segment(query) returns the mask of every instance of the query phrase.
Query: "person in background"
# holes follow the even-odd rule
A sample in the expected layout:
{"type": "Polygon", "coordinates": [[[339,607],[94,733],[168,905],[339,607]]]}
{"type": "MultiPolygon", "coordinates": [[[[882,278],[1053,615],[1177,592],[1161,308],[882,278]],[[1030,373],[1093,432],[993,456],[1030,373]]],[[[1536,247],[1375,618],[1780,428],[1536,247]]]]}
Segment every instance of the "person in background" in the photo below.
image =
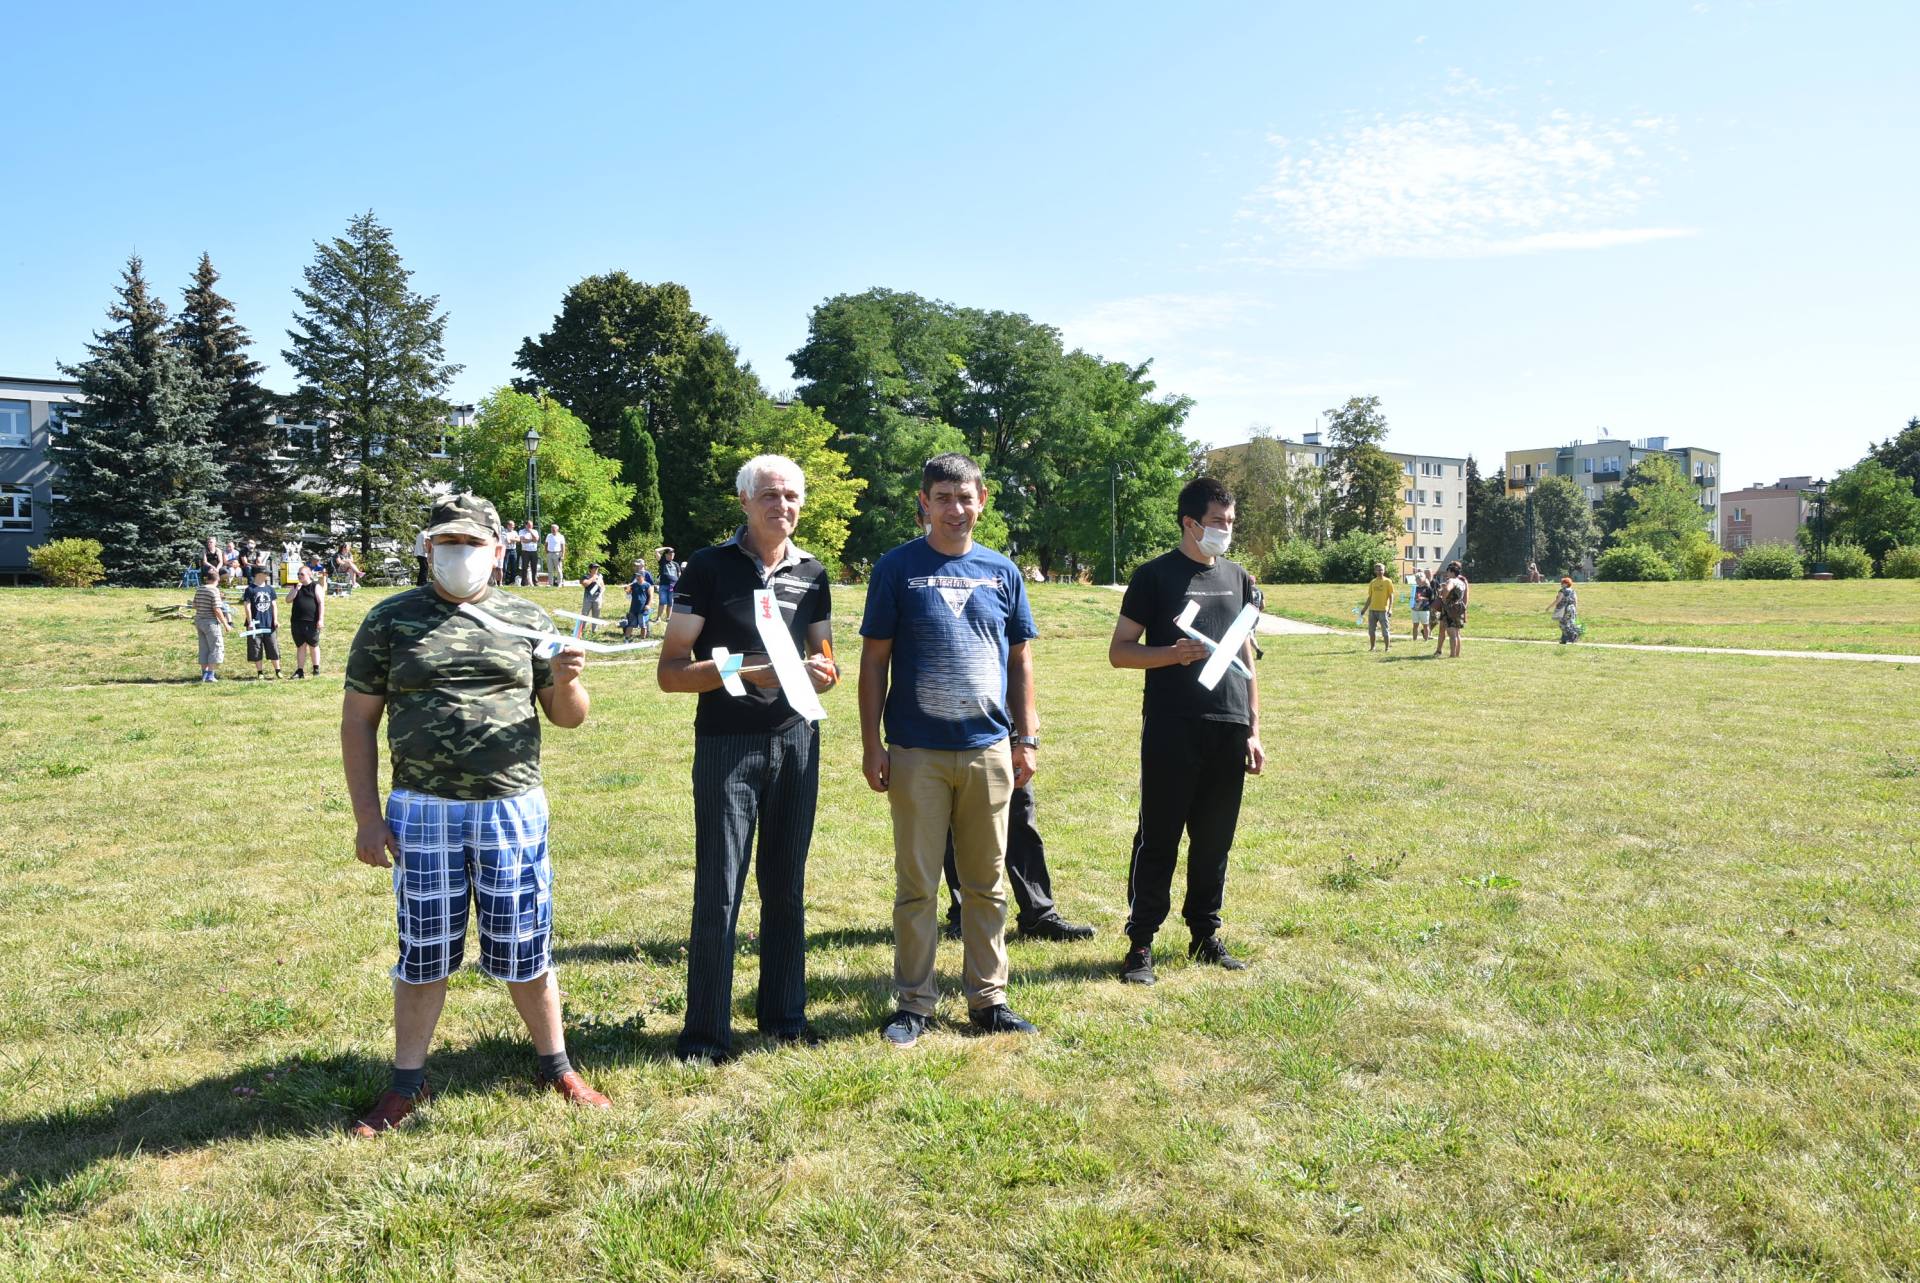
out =
{"type": "Polygon", "coordinates": [[[652,578],[643,561],[637,559],[633,564],[633,576],[626,588],[629,603],[623,623],[623,641],[631,641],[636,630],[644,640],[650,637],[651,603],[653,584],[652,578]]]}
{"type": "Polygon", "coordinates": [[[595,620],[600,619],[605,583],[598,562],[588,564],[586,577],[581,581],[582,593],[582,600],[579,613],[595,620]]]}
{"type": "Polygon", "coordinates": [[[506,544],[504,539],[496,539],[494,547],[490,586],[501,586],[504,581],[504,569],[506,550],[506,544]]]}
{"type": "MultiPolygon", "coordinates": [[[[1094,926],[1069,922],[1057,911],[1043,839],[1037,827],[1035,801],[1031,783],[1015,788],[1009,798],[1006,874],[1016,904],[1019,935],[1025,939],[1072,943],[1092,938],[1096,933],[1094,926]]],[[[949,901],[946,931],[948,939],[964,940],[960,883],[951,829],[946,844],[944,871],[949,901]]]]}
{"type": "Polygon", "coordinates": [[[319,675],[319,644],[325,606],[325,595],[312,568],[303,564],[296,572],[297,582],[289,595],[290,631],[296,647],[296,679],[305,679],[309,666],[314,675],[319,675]]]}
{"type": "Polygon", "coordinates": [[[426,585],[428,571],[427,538],[423,527],[416,535],[413,550],[413,555],[416,562],[415,586],[422,587],[426,585]]]}
{"type": "Polygon", "coordinates": [[[551,523],[545,540],[547,568],[550,586],[555,587],[564,586],[564,558],[567,542],[557,523],[551,523]]]}
{"type": "Polygon", "coordinates": [[[1446,568],[1445,575],[1436,594],[1436,614],[1442,625],[1442,632],[1434,655],[1439,656],[1444,648],[1450,657],[1459,657],[1461,653],[1461,636],[1466,620],[1468,594],[1470,586],[1465,578],[1460,561],[1451,561],[1446,568]]]}
{"type": "Polygon", "coordinates": [[[351,593],[359,579],[360,571],[355,561],[348,541],[342,541],[330,561],[330,582],[341,584],[340,592],[351,593]]]}
{"type": "Polygon", "coordinates": [[[1568,644],[1578,641],[1580,632],[1577,616],[1578,607],[1577,596],[1571,577],[1562,576],[1560,588],[1549,611],[1559,623],[1561,631],[1560,644],[1568,644]]]}
{"type": "Polygon", "coordinates": [[[675,557],[675,550],[669,546],[660,550],[659,571],[655,583],[660,603],[660,617],[664,627],[670,620],[676,586],[682,569],[675,557]]]}
{"type": "Polygon", "coordinates": [[[1375,650],[1376,632],[1382,649],[1390,651],[1390,626],[1394,587],[1393,581],[1386,576],[1384,563],[1376,562],[1373,567],[1374,574],[1367,586],[1367,619],[1370,651],[1375,650]]]}
{"type": "Polygon", "coordinates": [[[224,631],[232,629],[232,621],[217,574],[204,579],[194,592],[193,607],[202,683],[217,682],[217,669],[224,660],[224,631]]]}
{"type": "Polygon", "coordinates": [[[242,592],[242,606],[247,624],[247,659],[256,664],[256,681],[264,677],[264,661],[270,659],[274,666],[274,679],[279,680],[282,675],[277,640],[279,623],[277,615],[277,592],[269,583],[267,566],[257,565],[251,568],[251,583],[242,592]]]}
{"type": "Polygon", "coordinates": [[[539,543],[537,532],[530,518],[523,521],[517,539],[520,557],[520,584],[530,588],[537,584],[539,543]]]}
{"type": "Polygon", "coordinates": [[[230,540],[226,545],[222,559],[222,581],[227,584],[238,583],[240,578],[240,558],[237,545],[230,540]]]}
{"type": "Polygon", "coordinates": [[[1426,570],[1421,569],[1416,572],[1411,599],[1411,614],[1412,618],[1411,639],[1416,641],[1431,639],[1432,596],[1433,592],[1432,582],[1426,570]]]}

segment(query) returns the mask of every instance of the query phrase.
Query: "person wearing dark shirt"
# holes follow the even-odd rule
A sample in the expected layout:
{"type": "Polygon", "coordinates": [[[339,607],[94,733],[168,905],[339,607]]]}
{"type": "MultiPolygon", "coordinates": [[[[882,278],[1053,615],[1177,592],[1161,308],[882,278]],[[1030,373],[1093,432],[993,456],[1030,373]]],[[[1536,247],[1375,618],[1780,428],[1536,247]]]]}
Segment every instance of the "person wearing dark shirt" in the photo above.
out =
{"type": "Polygon", "coordinates": [[[296,649],[296,679],[305,679],[309,665],[315,675],[319,674],[319,641],[324,620],[325,598],[315,573],[310,566],[302,565],[297,572],[297,583],[289,595],[290,630],[296,649]]]}
{"type": "Polygon", "coordinates": [[[738,918],[750,862],[754,864],[760,903],[760,978],[755,1007],[758,1030],[781,1043],[811,1043],[815,1038],[806,1020],[804,877],[819,787],[819,728],[796,711],[780,688],[755,622],[756,594],[769,590],[816,691],[830,690],[840,677],[831,656],[831,609],[829,581],[822,563],[791,541],[805,498],[805,479],[798,465],[783,456],[763,455],[747,461],[735,478],[746,523],[725,543],[696,552],[679,578],[679,603],[663,639],[656,680],[663,691],[698,694],[692,776],[695,826],[695,865],[685,1021],[675,1049],[681,1060],[723,1063],[735,1055],[731,1028],[732,984],[738,918]],[[728,694],[713,654],[716,646],[742,658],[742,695],[728,694]]]}
{"type": "Polygon", "coordinates": [[[623,641],[631,642],[636,629],[643,639],[650,638],[651,606],[653,579],[641,561],[634,561],[633,576],[626,590],[629,601],[627,611],[622,623],[623,641]]]}
{"type": "Polygon", "coordinates": [[[246,638],[248,660],[256,664],[256,681],[264,677],[264,660],[270,659],[274,666],[274,678],[278,681],[282,677],[277,640],[278,622],[276,601],[278,593],[268,584],[268,570],[263,564],[252,568],[252,582],[241,592],[242,604],[249,634],[246,638]]]}
{"type": "MultiPolygon", "coordinates": [[[[1229,668],[1211,692],[1200,685],[1192,665],[1209,659],[1209,647],[1183,634],[1174,621],[1191,601],[1200,603],[1192,628],[1218,640],[1256,592],[1244,568],[1225,558],[1234,522],[1234,500],[1218,479],[1200,476],[1181,489],[1176,508],[1183,536],[1178,548],[1144,564],[1132,575],[1109,647],[1113,667],[1145,670],[1141,740],[1140,807],[1127,884],[1129,949],[1122,964],[1122,978],[1130,983],[1153,984],[1152,940],[1170,910],[1171,882],[1183,833],[1188,837],[1187,891],[1182,912],[1191,934],[1190,959],[1231,970],[1245,969],[1218,939],[1228,856],[1235,833],[1246,774],[1259,774],[1264,765],[1256,681],[1229,668]]],[[[1241,661],[1253,673],[1251,646],[1242,648],[1241,661]]]]}
{"type": "Polygon", "coordinates": [[[931,458],[923,467],[920,491],[931,532],[885,553],[873,569],[861,631],[863,646],[859,685],[864,774],[871,788],[887,794],[893,823],[896,883],[894,984],[897,1007],[881,1034],[894,1047],[912,1047],[926,1030],[937,1003],[938,892],[945,841],[952,833],[963,900],[963,975],[971,1025],[983,1033],[1033,1033],[1035,1027],[1014,1013],[1007,1002],[1005,850],[1010,793],[1033,779],[1040,735],[1030,647],[1035,631],[1021,573],[1011,560],[974,542],[972,533],[987,500],[978,463],[959,453],[931,458]]]}

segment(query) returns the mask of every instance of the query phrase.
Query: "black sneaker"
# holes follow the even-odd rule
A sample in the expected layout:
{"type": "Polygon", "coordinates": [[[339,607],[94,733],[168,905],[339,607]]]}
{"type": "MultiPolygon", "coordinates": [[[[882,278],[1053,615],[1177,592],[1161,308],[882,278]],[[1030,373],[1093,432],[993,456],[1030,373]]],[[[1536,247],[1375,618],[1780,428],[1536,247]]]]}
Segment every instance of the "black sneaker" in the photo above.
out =
{"type": "Polygon", "coordinates": [[[1189,948],[1189,958],[1196,963],[1216,966],[1229,971],[1248,970],[1248,964],[1232,956],[1216,936],[1210,936],[1203,939],[1195,940],[1189,948]]]}
{"type": "Polygon", "coordinates": [[[958,913],[952,913],[946,919],[943,933],[946,939],[956,941],[961,940],[963,936],[962,922],[958,913]]]}
{"type": "Polygon", "coordinates": [[[782,1047],[797,1047],[814,1048],[820,1046],[822,1042],[820,1035],[809,1024],[797,1030],[775,1033],[770,1036],[775,1043],[782,1047]]]}
{"type": "Polygon", "coordinates": [[[1037,1032],[1035,1026],[1013,1013],[1007,1005],[1004,1003],[970,1012],[970,1021],[975,1029],[986,1034],[1031,1034],[1037,1032]]]}
{"type": "Polygon", "coordinates": [[[912,1047],[926,1030],[928,1022],[927,1017],[909,1011],[898,1010],[881,1029],[882,1037],[894,1047],[903,1049],[912,1047]]]}
{"type": "Polygon", "coordinates": [[[1056,913],[1051,913],[1029,925],[1020,926],[1020,937],[1045,941],[1062,942],[1072,942],[1090,939],[1097,933],[1093,926],[1067,922],[1056,913]]]}
{"type": "Polygon", "coordinates": [[[1151,986],[1156,982],[1151,949],[1145,946],[1133,946],[1128,951],[1122,963],[1121,978],[1124,983],[1151,986]]]}

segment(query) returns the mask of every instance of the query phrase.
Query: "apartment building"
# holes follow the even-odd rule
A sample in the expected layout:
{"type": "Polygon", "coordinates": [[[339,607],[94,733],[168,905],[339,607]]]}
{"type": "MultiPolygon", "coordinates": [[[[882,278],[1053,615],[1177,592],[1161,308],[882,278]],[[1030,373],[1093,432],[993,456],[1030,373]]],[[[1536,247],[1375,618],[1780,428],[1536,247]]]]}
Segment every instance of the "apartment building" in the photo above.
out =
{"type": "MultiPolygon", "coordinates": [[[[49,539],[52,506],[61,502],[57,470],[49,455],[49,441],[64,431],[63,420],[72,408],[85,404],[78,384],[70,380],[0,377],[0,587],[39,581],[27,562],[29,549],[49,539]]],[[[270,418],[286,450],[294,457],[312,448],[319,426],[277,413],[270,418]]],[[[478,411],[472,403],[453,406],[447,420],[448,429],[472,424],[478,411]]],[[[444,434],[435,458],[447,458],[447,443],[444,434]]],[[[309,482],[295,481],[298,488],[312,488],[309,482]]]]}
{"type": "Polygon", "coordinates": [[[1668,457],[1695,485],[1701,507],[1710,519],[1709,533],[1717,543],[1721,537],[1719,474],[1721,457],[1719,452],[1696,447],[1669,447],[1667,437],[1650,437],[1634,441],[1606,437],[1594,442],[1574,441],[1561,446],[1508,451],[1504,459],[1508,494],[1523,495],[1548,476],[1568,477],[1580,486],[1591,505],[1597,505],[1608,493],[1619,488],[1633,466],[1659,454],[1668,457]]]}
{"type": "Polygon", "coordinates": [[[1759,543],[1793,543],[1800,529],[1810,520],[1812,504],[1806,493],[1814,483],[1811,476],[1784,477],[1772,485],[1755,484],[1749,488],[1722,493],[1722,504],[1725,521],[1723,547],[1737,555],[1749,546],[1759,543]]]}
{"type": "MultiPolygon", "coordinates": [[[[1437,570],[1453,559],[1464,559],[1466,548],[1466,485],[1464,456],[1443,456],[1386,451],[1402,470],[1401,504],[1395,520],[1400,534],[1400,574],[1411,574],[1417,569],[1437,570]]],[[[1274,443],[1284,448],[1289,467],[1325,467],[1330,448],[1320,432],[1308,432],[1298,441],[1277,438],[1274,443]]],[[[1228,457],[1247,448],[1243,443],[1210,450],[1209,458],[1228,457]]]]}

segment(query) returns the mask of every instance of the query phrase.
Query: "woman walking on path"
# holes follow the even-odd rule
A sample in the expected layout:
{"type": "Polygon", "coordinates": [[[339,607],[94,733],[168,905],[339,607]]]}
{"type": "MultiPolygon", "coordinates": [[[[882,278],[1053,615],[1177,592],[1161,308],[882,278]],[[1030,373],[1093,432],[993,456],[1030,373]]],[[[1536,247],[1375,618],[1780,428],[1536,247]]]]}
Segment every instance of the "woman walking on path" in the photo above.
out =
{"type": "Polygon", "coordinates": [[[1434,610],[1436,620],[1442,627],[1434,655],[1439,656],[1444,648],[1449,657],[1459,657],[1461,653],[1461,637],[1466,619],[1467,603],[1470,585],[1464,576],[1460,562],[1454,560],[1446,566],[1445,577],[1436,594],[1434,610]]]}
{"type": "Polygon", "coordinates": [[[1560,644],[1568,644],[1579,640],[1580,630],[1577,618],[1577,597],[1571,577],[1561,577],[1561,586],[1550,609],[1552,616],[1559,622],[1561,631],[1560,644]]]}

